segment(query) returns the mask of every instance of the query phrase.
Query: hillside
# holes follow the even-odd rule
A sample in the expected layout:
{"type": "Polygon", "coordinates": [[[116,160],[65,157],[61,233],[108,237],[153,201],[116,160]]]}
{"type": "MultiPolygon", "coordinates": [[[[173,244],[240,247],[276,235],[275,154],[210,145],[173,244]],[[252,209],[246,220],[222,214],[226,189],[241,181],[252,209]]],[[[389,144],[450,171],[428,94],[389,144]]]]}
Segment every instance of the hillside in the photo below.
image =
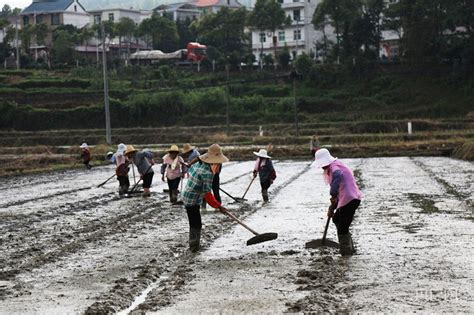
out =
{"type": "MultiPolygon", "coordinates": [[[[121,142],[150,148],[159,156],[168,144],[189,142],[204,148],[215,142],[228,146],[227,153],[234,159],[248,159],[253,151],[272,142],[275,154],[281,158],[308,158],[308,140],[317,134],[322,145],[330,147],[335,154],[354,157],[393,156],[455,156],[469,160],[474,160],[474,81],[468,78],[458,79],[454,76],[411,76],[387,72],[361,77],[322,68],[308,78],[295,82],[296,99],[293,94],[293,83],[284,72],[246,72],[234,71],[231,75],[228,98],[224,73],[196,73],[163,67],[156,69],[134,68],[112,72],[110,96],[112,139],[114,144],[121,142]],[[229,127],[225,126],[227,103],[229,110],[229,127]],[[412,121],[413,134],[407,134],[407,124],[412,121]],[[295,126],[295,117],[298,121],[298,135],[295,126]]],[[[116,147],[105,145],[103,93],[101,87],[100,72],[96,69],[77,69],[70,72],[10,71],[0,73],[0,144],[4,147],[0,173],[7,174],[13,171],[27,171],[32,168],[65,167],[72,165],[76,159],[77,145],[85,141],[92,145],[99,145],[94,152],[95,163],[103,163],[103,155],[116,147]],[[18,154],[25,156],[20,163],[10,163],[12,157],[18,154]]]]}

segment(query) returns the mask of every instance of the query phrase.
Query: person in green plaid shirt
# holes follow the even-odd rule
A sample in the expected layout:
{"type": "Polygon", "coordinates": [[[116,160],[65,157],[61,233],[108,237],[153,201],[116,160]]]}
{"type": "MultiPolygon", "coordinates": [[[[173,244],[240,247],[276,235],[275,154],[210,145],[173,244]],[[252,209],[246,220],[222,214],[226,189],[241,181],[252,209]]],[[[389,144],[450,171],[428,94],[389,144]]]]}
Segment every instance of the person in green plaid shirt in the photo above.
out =
{"type": "Polygon", "coordinates": [[[222,163],[230,161],[223,155],[221,147],[217,144],[213,144],[208,148],[208,152],[200,156],[198,162],[194,164],[189,170],[189,178],[183,192],[182,199],[184,205],[186,209],[190,227],[189,240],[190,251],[195,252],[199,250],[202,225],[200,210],[200,206],[203,199],[212,207],[220,210],[222,208],[221,204],[217,201],[212,193],[212,188],[213,176],[220,168],[222,163]]]}

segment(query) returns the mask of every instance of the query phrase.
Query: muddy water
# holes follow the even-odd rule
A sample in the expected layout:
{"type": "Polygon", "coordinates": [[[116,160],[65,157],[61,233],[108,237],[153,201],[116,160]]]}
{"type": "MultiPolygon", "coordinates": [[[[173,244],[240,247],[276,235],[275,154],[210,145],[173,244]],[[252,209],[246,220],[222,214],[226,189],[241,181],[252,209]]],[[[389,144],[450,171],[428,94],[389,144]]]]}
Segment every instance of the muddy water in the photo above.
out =
{"type": "MultiPolygon", "coordinates": [[[[275,163],[279,177],[270,190],[271,203],[262,204],[257,180],[249,191],[247,205],[241,206],[222,193],[224,204],[258,232],[279,232],[278,240],[247,247],[244,242],[253,235],[214,210],[203,214],[203,251],[195,256],[187,252],[187,219],[181,206],[170,206],[163,191],[166,186],[155,174],[152,198],[118,199],[115,179],[102,188],[94,187],[114,173],[111,167],[96,168],[90,171],[72,171],[11,179],[1,182],[0,219],[0,313],[53,313],[116,312],[126,309],[135,301],[132,313],[176,313],[202,311],[280,312],[317,311],[358,311],[399,312],[404,311],[473,312],[473,211],[474,171],[472,163],[445,158],[344,159],[354,170],[363,189],[364,201],[353,224],[353,232],[359,253],[351,258],[341,258],[333,249],[305,250],[304,242],[321,237],[325,221],[324,210],[327,206],[328,191],[317,170],[308,168],[308,163],[283,161],[275,163]]],[[[252,162],[226,164],[221,177],[222,188],[239,198],[251,180],[252,162]]],[[[335,230],[331,225],[328,236],[337,241],[335,230]]]]}

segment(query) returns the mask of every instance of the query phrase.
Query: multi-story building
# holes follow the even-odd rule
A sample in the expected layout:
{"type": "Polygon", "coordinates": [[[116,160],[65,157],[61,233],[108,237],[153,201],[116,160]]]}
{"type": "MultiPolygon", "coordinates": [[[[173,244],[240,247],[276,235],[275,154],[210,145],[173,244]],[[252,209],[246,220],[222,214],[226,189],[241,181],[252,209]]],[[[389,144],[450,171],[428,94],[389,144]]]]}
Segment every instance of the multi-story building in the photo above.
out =
{"type": "Polygon", "coordinates": [[[178,20],[182,21],[187,19],[194,20],[199,19],[201,15],[201,12],[195,4],[183,2],[181,3],[168,4],[160,5],[153,10],[163,16],[165,14],[171,17],[174,21],[178,21],[178,20]]]}
{"type": "Polygon", "coordinates": [[[243,5],[237,0],[197,0],[193,2],[191,2],[199,8],[203,14],[210,13],[217,13],[221,8],[225,7],[233,9],[237,9],[243,7],[243,5]]]}
{"type": "Polygon", "coordinates": [[[89,17],[86,11],[78,0],[33,0],[32,4],[25,8],[20,14],[22,22],[22,26],[32,25],[44,23],[51,30],[61,25],[72,25],[79,28],[83,27],[89,23],[89,17]]]}
{"type": "MultiPolygon", "coordinates": [[[[273,55],[277,52],[281,51],[286,45],[289,49],[291,54],[294,57],[304,52],[309,55],[312,51],[316,54],[318,43],[322,41],[323,37],[323,32],[315,30],[312,21],[313,14],[317,6],[322,0],[278,0],[282,8],[285,12],[286,16],[290,16],[291,24],[278,29],[274,33],[268,30],[252,30],[252,52],[256,57],[258,63],[264,55],[269,54],[273,55]]],[[[333,33],[332,28],[328,26],[326,32],[326,36],[333,38],[333,33]]]]}
{"type": "Polygon", "coordinates": [[[89,20],[89,17],[83,6],[80,4],[78,0],[33,0],[32,4],[25,8],[20,14],[22,27],[26,27],[32,25],[42,24],[46,25],[48,31],[42,43],[38,43],[36,38],[33,36],[29,47],[30,51],[34,51],[35,58],[42,57],[46,57],[48,48],[52,43],[53,32],[58,26],[65,25],[72,25],[76,27],[81,28],[88,24],[89,20]]]}
{"type": "Polygon", "coordinates": [[[144,11],[131,9],[115,8],[106,8],[108,9],[94,10],[88,11],[89,17],[89,21],[90,25],[98,24],[103,21],[119,22],[121,18],[126,17],[132,19],[137,25],[141,23],[144,19],[151,17],[153,11],[144,11]]]}
{"type": "MultiPolygon", "coordinates": [[[[92,10],[88,11],[89,17],[89,25],[92,26],[108,21],[118,23],[123,18],[130,18],[137,26],[144,20],[151,17],[153,11],[147,11],[131,9],[117,8],[107,8],[105,9],[92,10]]],[[[135,38],[123,38],[117,37],[107,40],[106,50],[125,59],[131,51],[132,52],[147,48],[146,43],[135,38]]],[[[97,62],[100,60],[99,55],[102,50],[100,38],[92,38],[81,45],[76,47],[76,50],[84,55],[88,55],[91,58],[96,58],[97,62]]]]}

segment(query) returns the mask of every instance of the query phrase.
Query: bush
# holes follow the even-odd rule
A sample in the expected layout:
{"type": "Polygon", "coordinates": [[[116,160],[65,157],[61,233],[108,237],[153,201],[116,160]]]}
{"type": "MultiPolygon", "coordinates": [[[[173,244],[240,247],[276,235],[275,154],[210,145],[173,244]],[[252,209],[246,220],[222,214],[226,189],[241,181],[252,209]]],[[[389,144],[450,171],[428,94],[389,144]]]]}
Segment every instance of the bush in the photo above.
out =
{"type": "Polygon", "coordinates": [[[307,55],[304,52],[300,55],[299,55],[293,63],[294,67],[295,67],[296,71],[305,77],[307,77],[311,70],[311,68],[314,63],[312,59],[307,55]]]}

